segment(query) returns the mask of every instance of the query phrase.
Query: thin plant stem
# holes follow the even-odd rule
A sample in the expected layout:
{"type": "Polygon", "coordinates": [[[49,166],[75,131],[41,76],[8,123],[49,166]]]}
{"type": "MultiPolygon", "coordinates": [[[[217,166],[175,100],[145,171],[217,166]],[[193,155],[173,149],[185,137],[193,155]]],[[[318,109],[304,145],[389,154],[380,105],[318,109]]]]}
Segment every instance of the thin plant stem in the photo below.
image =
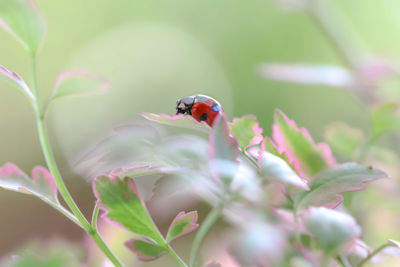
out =
{"type": "Polygon", "coordinates": [[[190,254],[189,265],[190,267],[194,267],[195,265],[196,259],[198,252],[199,249],[203,241],[203,240],[213,225],[218,219],[221,213],[221,207],[219,206],[215,206],[211,211],[200,226],[196,234],[194,241],[193,241],[191,250],[190,254]]]}
{"type": "Polygon", "coordinates": [[[351,267],[351,265],[348,260],[348,259],[342,256],[339,256],[339,254],[336,258],[338,262],[343,267],[351,267]]]}
{"type": "Polygon", "coordinates": [[[35,96],[34,105],[39,138],[42,150],[49,170],[52,175],[57,186],[58,190],[66,203],[79,222],[80,226],[91,236],[98,246],[115,266],[120,267],[124,266],[117,257],[113,253],[98,233],[96,229],[92,228],[91,224],[87,220],[74,201],[67,188],[58,169],[54,156],[53,156],[47,132],[43,114],[41,110],[37,86],[36,60],[35,53],[30,53],[31,67],[31,71],[32,89],[35,96]]]}
{"type": "Polygon", "coordinates": [[[301,242],[301,237],[299,229],[299,221],[298,214],[297,210],[294,210],[294,217],[295,225],[296,229],[295,227],[294,237],[296,242],[300,244],[301,242]]]}
{"type": "Polygon", "coordinates": [[[173,249],[170,245],[167,245],[166,248],[171,257],[182,267],[187,267],[187,264],[185,263],[184,262],[173,249]]]}
{"type": "Polygon", "coordinates": [[[93,229],[97,231],[97,223],[98,219],[99,209],[98,205],[96,204],[94,209],[93,211],[91,223],[93,229]]]}
{"type": "Polygon", "coordinates": [[[358,267],[362,267],[363,266],[376,255],[380,252],[387,247],[393,246],[393,245],[389,243],[385,243],[377,248],[372,252],[368,254],[368,256],[361,261],[358,265],[358,267]]]}
{"type": "Polygon", "coordinates": [[[170,256],[177,262],[179,266],[183,267],[187,267],[187,265],[178,255],[171,246],[166,240],[159,230],[159,229],[152,218],[148,210],[145,208],[148,215],[151,221],[154,228],[157,232],[159,236],[159,240],[155,240],[159,246],[163,247],[170,256]]]}
{"type": "Polygon", "coordinates": [[[258,169],[258,164],[256,160],[254,160],[254,158],[249,155],[245,150],[241,150],[241,154],[253,165],[253,168],[254,166],[257,171],[258,169]]]}

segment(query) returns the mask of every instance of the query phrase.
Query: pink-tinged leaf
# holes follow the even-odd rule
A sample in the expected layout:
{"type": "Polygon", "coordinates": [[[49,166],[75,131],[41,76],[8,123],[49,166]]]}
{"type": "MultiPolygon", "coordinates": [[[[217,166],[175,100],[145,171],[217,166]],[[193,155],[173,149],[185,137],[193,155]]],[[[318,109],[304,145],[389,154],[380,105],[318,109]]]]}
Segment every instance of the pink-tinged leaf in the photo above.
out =
{"type": "Polygon", "coordinates": [[[251,203],[262,203],[265,199],[265,192],[263,189],[262,182],[254,169],[245,162],[240,162],[238,168],[234,168],[235,172],[233,177],[230,183],[229,189],[231,193],[237,197],[237,199],[241,199],[246,202],[251,203]]]}
{"type": "Polygon", "coordinates": [[[260,128],[258,120],[252,115],[248,115],[238,118],[234,118],[230,124],[230,129],[231,133],[238,141],[242,150],[250,146],[260,144],[263,138],[262,135],[263,129],[260,128]]]}
{"type": "Polygon", "coordinates": [[[133,180],[129,178],[121,179],[116,176],[111,175],[109,176],[99,176],[93,183],[93,190],[97,200],[97,204],[104,212],[103,217],[111,223],[127,229],[134,233],[141,235],[155,242],[155,243],[164,245],[165,242],[151,218],[144,204],[139,195],[135,184],[133,180]]]}
{"type": "Polygon", "coordinates": [[[7,163],[2,167],[0,169],[0,188],[19,192],[33,195],[39,198],[46,203],[65,215],[77,224],[80,225],[80,224],[76,217],[67,210],[59,203],[57,195],[58,191],[56,184],[52,176],[47,169],[40,166],[36,166],[32,171],[32,179],[22,171],[15,165],[11,163],[7,163]]]}
{"type": "Polygon", "coordinates": [[[29,50],[34,53],[35,53],[44,36],[45,28],[45,23],[37,4],[36,0],[9,0],[5,1],[0,1],[0,26],[9,32],[29,50]]]}
{"type": "Polygon", "coordinates": [[[343,200],[341,193],[358,191],[365,188],[365,183],[378,179],[388,177],[385,173],[379,170],[375,170],[371,167],[364,167],[355,163],[347,163],[326,170],[315,177],[309,184],[310,190],[301,192],[295,200],[295,209],[300,210],[310,206],[325,206],[330,208],[334,208],[340,204],[343,200]]]}
{"type": "Polygon", "coordinates": [[[361,261],[365,258],[367,257],[370,252],[370,248],[360,239],[356,238],[350,244],[341,254],[349,259],[351,266],[358,266],[361,261]]]}
{"type": "Polygon", "coordinates": [[[308,233],[305,227],[304,222],[300,220],[300,221],[296,219],[294,214],[292,210],[288,210],[283,208],[276,208],[278,209],[273,208],[271,211],[278,221],[278,223],[282,229],[283,229],[287,232],[291,233],[295,233],[296,231],[301,234],[306,234],[308,233]]]}
{"type": "Polygon", "coordinates": [[[129,178],[133,179],[138,182],[137,186],[143,200],[145,201],[149,200],[153,197],[154,193],[153,191],[156,187],[157,182],[161,179],[167,175],[176,175],[186,173],[186,168],[175,166],[156,167],[149,164],[138,162],[140,163],[133,163],[138,165],[126,168],[118,168],[111,171],[110,175],[119,177],[120,179],[129,178]]]}
{"type": "Polygon", "coordinates": [[[17,191],[34,195],[49,203],[50,202],[54,204],[58,205],[57,192],[57,187],[50,173],[44,168],[39,166],[35,167],[32,171],[32,178],[31,178],[23,172],[15,165],[11,163],[7,163],[7,164],[0,168],[0,187],[10,190],[17,191]]]}
{"type": "Polygon", "coordinates": [[[209,143],[210,163],[213,170],[219,178],[223,180],[227,179],[229,180],[233,178],[236,172],[238,165],[237,159],[239,154],[239,145],[237,139],[232,136],[224,113],[222,116],[218,116],[215,121],[209,135],[209,143]]]}
{"type": "MultiPolygon", "coordinates": [[[[265,137],[262,142],[261,145],[261,151],[265,151],[270,153],[281,158],[286,162],[287,162],[289,166],[293,169],[299,174],[301,172],[299,168],[297,168],[299,167],[294,165],[296,162],[295,163],[291,162],[290,161],[289,157],[283,152],[281,153],[279,152],[277,146],[269,137],[265,137]]],[[[258,157],[259,153],[258,155],[255,157],[258,157]]]]}
{"type": "Polygon", "coordinates": [[[174,174],[179,172],[183,169],[179,167],[155,167],[145,163],[139,163],[139,164],[133,167],[125,168],[118,168],[112,171],[111,174],[116,176],[122,179],[126,177],[133,178],[152,175],[157,174],[174,174]]]}
{"type": "Polygon", "coordinates": [[[303,216],[307,229],[314,237],[318,242],[319,245],[328,253],[333,253],[347,243],[350,242],[361,235],[361,228],[357,224],[353,217],[348,214],[323,207],[311,207],[310,209],[304,212],[303,216]]]}
{"type": "Polygon", "coordinates": [[[67,96],[86,96],[98,93],[103,93],[107,91],[111,86],[109,80],[103,76],[96,73],[93,73],[82,70],[68,70],[60,73],[56,79],[53,90],[51,98],[54,99],[67,96]]]}
{"type": "Polygon", "coordinates": [[[284,255],[287,245],[287,240],[286,233],[274,225],[269,224],[268,222],[253,218],[253,220],[249,220],[239,228],[235,228],[235,233],[232,233],[233,239],[230,251],[232,255],[239,264],[241,266],[274,266],[278,264],[284,255]]]}
{"type": "MultiPolygon", "coordinates": [[[[208,261],[204,266],[205,267],[226,267],[224,266],[233,267],[240,267],[239,263],[237,262],[233,256],[229,253],[227,249],[228,249],[226,245],[221,245],[217,246],[207,246],[206,251],[208,256],[209,254],[208,261]]],[[[213,242],[214,244],[218,244],[218,242],[221,238],[221,236],[217,234],[214,238],[213,242]]]]}
{"type": "Polygon", "coordinates": [[[149,240],[142,238],[137,238],[126,241],[125,244],[132,252],[136,254],[138,259],[142,261],[151,261],[156,259],[166,252],[165,248],[160,246],[149,240]]]}
{"type": "Polygon", "coordinates": [[[215,261],[213,261],[208,263],[204,266],[207,267],[221,267],[223,266],[219,263],[215,261]]]}
{"type": "MultiPolygon", "coordinates": [[[[278,181],[288,185],[296,186],[305,190],[309,190],[307,183],[301,178],[297,174],[288,164],[285,160],[271,153],[267,152],[262,149],[259,154],[258,158],[258,162],[260,173],[260,175],[264,178],[278,181]]],[[[261,146],[264,147],[264,145],[261,146]]]]}
{"type": "Polygon", "coordinates": [[[11,71],[4,67],[5,66],[0,65],[0,78],[4,79],[7,82],[21,90],[30,100],[34,100],[34,96],[32,92],[28,86],[18,73],[11,71]]]}
{"type": "Polygon", "coordinates": [[[180,114],[171,116],[166,114],[156,114],[152,113],[142,112],[143,113],[139,113],[146,119],[160,124],[171,126],[184,128],[198,130],[204,132],[209,132],[210,128],[205,122],[199,122],[192,117],[192,116],[180,114]]]}
{"type": "Polygon", "coordinates": [[[287,64],[271,63],[269,64],[262,64],[259,69],[260,75],[266,79],[278,81],[305,84],[321,84],[336,87],[344,87],[348,88],[354,86],[355,82],[353,76],[349,70],[337,66],[327,65],[299,64],[287,64]]]}
{"type": "Polygon", "coordinates": [[[372,86],[379,86],[379,83],[387,79],[391,77],[389,76],[397,75],[398,69],[395,63],[388,59],[384,58],[375,57],[366,60],[359,68],[358,73],[359,71],[360,79],[363,85],[372,86]]]}
{"type": "Polygon", "coordinates": [[[277,147],[269,137],[265,137],[262,142],[260,149],[257,156],[257,159],[261,174],[268,176],[271,178],[279,180],[282,182],[290,184],[304,189],[309,191],[309,188],[306,181],[299,177],[300,170],[295,167],[290,161],[285,153],[279,153],[277,147]],[[274,164],[275,168],[268,165],[274,164]],[[267,159],[271,159],[268,161],[267,159]]]}
{"type": "Polygon", "coordinates": [[[204,138],[194,135],[180,134],[162,138],[158,131],[148,124],[138,124],[122,125],[114,128],[113,131],[100,138],[73,160],[72,164],[77,172],[91,180],[100,175],[105,173],[109,173],[119,169],[123,172],[131,170],[140,172],[140,168],[149,170],[144,170],[147,174],[152,171],[160,173],[173,173],[180,172],[184,169],[197,169],[208,163],[208,143],[204,138]]]}
{"type": "Polygon", "coordinates": [[[329,167],[335,164],[336,162],[328,145],[324,143],[320,143],[316,144],[306,129],[298,127],[295,122],[287,118],[283,112],[276,110],[274,118],[274,123],[272,131],[273,139],[277,146],[278,152],[287,156],[289,160],[295,167],[299,171],[301,176],[312,176],[329,167]]]}
{"type": "Polygon", "coordinates": [[[77,172],[86,177],[92,179],[102,174],[110,172],[118,168],[131,168],[137,166],[138,162],[147,162],[151,155],[154,154],[154,147],[158,147],[160,144],[160,135],[154,128],[143,124],[128,124],[114,127],[111,131],[100,138],[82,152],[73,160],[72,164],[77,172]]]}
{"type": "Polygon", "coordinates": [[[197,223],[198,216],[197,211],[193,211],[186,213],[182,211],[176,216],[170,225],[169,228],[166,239],[167,243],[169,243],[175,239],[192,232],[196,230],[197,229],[199,225],[197,223]]]}

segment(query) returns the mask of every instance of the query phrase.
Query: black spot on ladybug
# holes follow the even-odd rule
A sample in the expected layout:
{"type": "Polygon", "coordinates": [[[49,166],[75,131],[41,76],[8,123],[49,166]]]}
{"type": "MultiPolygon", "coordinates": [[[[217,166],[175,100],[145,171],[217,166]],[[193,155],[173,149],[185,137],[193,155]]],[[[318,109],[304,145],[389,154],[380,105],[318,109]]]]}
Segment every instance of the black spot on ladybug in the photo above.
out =
{"type": "Polygon", "coordinates": [[[217,104],[213,104],[212,106],[212,110],[215,112],[219,112],[220,110],[220,106],[217,104]]]}
{"type": "Polygon", "coordinates": [[[208,114],[207,113],[203,113],[200,117],[200,120],[204,121],[208,119],[208,114]]]}

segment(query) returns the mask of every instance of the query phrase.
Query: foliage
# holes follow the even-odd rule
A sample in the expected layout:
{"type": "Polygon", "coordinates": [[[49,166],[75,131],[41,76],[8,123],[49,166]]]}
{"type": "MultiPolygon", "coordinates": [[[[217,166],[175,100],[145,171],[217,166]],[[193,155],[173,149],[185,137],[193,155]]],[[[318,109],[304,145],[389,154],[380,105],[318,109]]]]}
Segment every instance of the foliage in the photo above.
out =
{"type": "MultiPolygon", "coordinates": [[[[338,163],[327,143],[314,141],[309,132],[290,119],[280,110],[275,110],[271,136],[264,136],[258,120],[250,114],[230,121],[223,112],[216,118],[212,128],[188,116],[147,113],[141,113],[150,123],[118,127],[108,136],[80,155],[76,170],[86,176],[95,177],[91,182],[96,200],[91,221],[86,219],[68,191],[53,157],[45,122],[48,107],[54,100],[73,95],[81,96],[106,91],[111,85],[102,75],[72,69],[60,73],[46,102],[41,103],[36,82],[36,53],[44,35],[45,24],[35,1],[21,0],[0,1],[0,26],[9,32],[21,42],[30,54],[32,81],[30,87],[20,75],[0,65],[0,76],[27,96],[34,111],[41,146],[48,168],[35,167],[30,177],[13,164],[7,163],[0,170],[0,188],[29,194],[37,197],[60,212],[86,232],[111,263],[116,266],[131,265],[121,261],[101,237],[98,227],[99,211],[103,212],[101,218],[112,226],[127,230],[134,238],[128,237],[121,242],[141,261],[153,261],[167,253],[180,267],[188,265],[172,247],[172,241],[189,234],[194,234],[188,266],[193,267],[204,262],[210,262],[207,266],[222,266],[228,262],[230,266],[266,266],[295,264],[326,265],[335,261],[343,265],[349,265],[362,244],[362,230],[346,205],[342,205],[344,197],[366,188],[366,183],[388,177],[384,172],[363,164],[373,143],[384,134],[399,131],[397,103],[383,103],[370,109],[371,131],[368,136],[344,124],[332,124],[324,136],[328,143],[347,159],[359,161],[338,163]],[[193,196],[209,204],[211,210],[199,224],[197,211],[180,211],[172,220],[165,236],[160,231],[147,207],[146,199],[137,186],[155,177],[151,190],[155,194],[169,175],[177,179],[169,184],[180,202],[188,202],[193,196]],[[218,261],[200,258],[198,252],[205,237],[218,220],[226,221],[221,240],[213,240],[223,248],[217,253],[218,261]],[[183,134],[173,134],[170,127],[179,127],[183,134]],[[64,202],[58,200],[59,194],[64,202]]],[[[265,78],[295,83],[313,83],[349,88],[377,86],[378,80],[386,75],[376,75],[366,82],[367,74],[358,69],[358,65],[347,51],[342,51],[350,70],[336,66],[299,64],[264,64],[260,71],[265,78]]],[[[11,266],[63,266],[60,262],[64,255],[48,256],[43,260],[28,253],[14,260],[11,266]]],[[[388,248],[399,250],[399,242],[391,239],[373,251],[362,245],[366,254],[359,257],[357,264],[361,266],[380,253],[387,253],[388,248]]],[[[296,7],[309,14],[327,28],[318,3],[313,7],[304,1],[298,1],[296,7]]],[[[167,193],[163,197],[163,209],[169,210],[167,193]]],[[[328,27],[326,31],[333,39],[335,33],[328,27]]],[[[337,42],[340,51],[345,49],[337,42]]]]}

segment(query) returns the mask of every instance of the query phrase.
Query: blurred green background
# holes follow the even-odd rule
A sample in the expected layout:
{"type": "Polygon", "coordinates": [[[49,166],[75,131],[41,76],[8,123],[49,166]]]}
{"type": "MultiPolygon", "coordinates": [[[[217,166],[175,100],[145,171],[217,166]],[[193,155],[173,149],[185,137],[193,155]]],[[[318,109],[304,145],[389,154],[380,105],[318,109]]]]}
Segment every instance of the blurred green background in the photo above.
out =
{"type": "MultiPolygon", "coordinates": [[[[347,90],[318,85],[300,85],[267,81],[258,75],[257,66],[264,62],[298,62],[343,64],[335,49],[309,17],[302,12],[295,12],[276,1],[268,0],[241,1],[237,0],[202,1],[184,0],[131,0],[109,1],[104,0],[64,1],[37,0],[47,22],[47,35],[38,55],[39,90],[43,100],[50,93],[57,73],[65,68],[84,69],[101,73],[110,79],[112,87],[108,93],[91,97],[62,99],[52,104],[48,121],[51,139],[60,168],[74,196],[86,214],[90,215],[94,202],[90,186],[80,177],[76,175],[68,162],[95,138],[101,135],[115,124],[140,118],[139,111],[174,114],[176,99],[199,92],[215,97],[223,104],[229,118],[251,113],[256,115],[268,135],[270,133],[273,111],[278,108],[310,131],[317,141],[321,140],[324,127],[334,121],[342,121],[368,132],[368,116],[361,101],[347,90]]],[[[326,0],[338,15],[338,19],[359,52],[389,58],[395,62],[400,58],[400,21],[398,0],[326,0]]],[[[61,235],[67,239],[81,240],[82,232],[58,213],[35,198],[1,190],[0,195],[0,256],[10,252],[30,238],[46,238],[61,235]]],[[[21,93],[2,82],[0,88],[0,164],[13,161],[28,173],[34,165],[45,164],[37,137],[33,113],[28,103],[21,93]]],[[[0,29],[0,63],[29,80],[29,58],[20,44],[4,31],[0,29]]],[[[399,233],[391,232],[371,237],[373,246],[389,237],[400,237],[399,233]]]]}

